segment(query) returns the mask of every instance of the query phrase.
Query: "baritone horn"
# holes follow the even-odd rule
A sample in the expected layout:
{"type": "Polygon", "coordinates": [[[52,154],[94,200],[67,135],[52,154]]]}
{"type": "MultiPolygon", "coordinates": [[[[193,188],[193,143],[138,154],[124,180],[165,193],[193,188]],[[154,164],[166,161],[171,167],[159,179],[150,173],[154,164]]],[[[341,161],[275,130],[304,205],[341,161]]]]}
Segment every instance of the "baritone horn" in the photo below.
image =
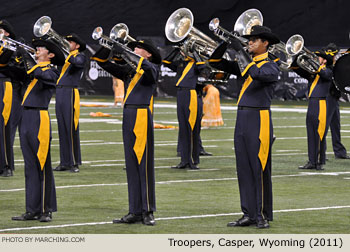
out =
{"type": "Polygon", "coordinates": [[[218,45],[218,43],[197,29],[193,26],[194,20],[193,14],[189,9],[185,8],[180,8],[171,14],[167,21],[165,28],[165,34],[168,40],[174,43],[181,42],[181,50],[188,56],[193,56],[192,51],[196,51],[200,55],[207,59],[218,45]]]}
{"type": "Polygon", "coordinates": [[[48,16],[42,16],[42,17],[38,19],[34,25],[33,30],[34,35],[37,37],[47,36],[51,38],[59,44],[61,48],[67,56],[70,52],[70,46],[69,42],[52,29],[52,22],[50,17],[48,16]]]}
{"type": "Polygon", "coordinates": [[[29,54],[33,57],[36,51],[35,49],[25,44],[18,41],[12,39],[4,35],[4,33],[3,29],[0,29],[0,46],[2,46],[7,49],[13,51],[17,51],[17,48],[20,47],[24,48],[29,54]]]}
{"type": "Polygon", "coordinates": [[[304,40],[302,36],[298,34],[291,36],[286,43],[286,44],[285,48],[287,53],[292,56],[299,54],[297,57],[296,62],[299,67],[312,74],[314,74],[317,72],[320,65],[319,63],[318,56],[306,48],[304,46],[304,40]],[[312,61],[311,63],[309,62],[312,61]]]}

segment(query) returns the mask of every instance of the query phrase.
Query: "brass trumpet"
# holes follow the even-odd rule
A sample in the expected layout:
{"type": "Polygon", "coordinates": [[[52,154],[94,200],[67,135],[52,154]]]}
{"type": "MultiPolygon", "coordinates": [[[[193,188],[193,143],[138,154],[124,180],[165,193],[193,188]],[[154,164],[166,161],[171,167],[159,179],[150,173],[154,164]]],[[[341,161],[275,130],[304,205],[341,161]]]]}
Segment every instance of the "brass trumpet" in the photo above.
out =
{"type": "Polygon", "coordinates": [[[4,34],[4,32],[1,28],[0,31],[0,45],[1,43],[4,47],[4,48],[8,49],[12,51],[17,51],[17,48],[20,47],[24,48],[26,51],[32,55],[34,55],[36,51],[35,49],[25,44],[7,37],[4,34]]]}

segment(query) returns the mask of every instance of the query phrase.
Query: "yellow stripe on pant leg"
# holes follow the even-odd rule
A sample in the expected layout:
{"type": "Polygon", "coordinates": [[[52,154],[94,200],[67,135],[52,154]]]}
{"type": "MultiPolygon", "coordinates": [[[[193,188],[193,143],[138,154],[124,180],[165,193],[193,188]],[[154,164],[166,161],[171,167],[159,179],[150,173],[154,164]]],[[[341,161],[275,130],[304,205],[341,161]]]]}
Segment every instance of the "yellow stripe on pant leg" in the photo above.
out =
{"type": "Polygon", "coordinates": [[[11,113],[12,103],[13,91],[12,84],[11,82],[5,81],[4,84],[4,95],[3,99],[4,107],[2,113],[2,115],[4,119],[4,125],[6,126],[8,122],[11,113]]]}
{"type": "Polygon", "coordinates": [[[327,109],[326,100],[319,100],[319,114],[318,118],[319,122],[318,128],[318,132],[321,142],[323,139],[326,127],[326,123],[327,109]]]}
{"type": "Polygon", "coordinates": [[[75,129],[76,131],[79,123],[80,111],[80,97],[78,89],[75,88],[74,91],[74,121],[75,129]]]}
{"type": "Polygon", "coordinates": [[[198,108],[197,99],[197,94],[196,90],[190,90],[190,103],[189,107],[190,113],[188,121],[189,121],[192,131],[193,131],[196,122],[197,116],[197,106],[198,108]]]}
{"type": "Polygon", "coordinates": [[[134,132],[136,139],[135,138],[135,143],[133,148],[138,160],[138,164],[140,164],[144,153],[147,139],[148,116],[148,113],[147,108],[139,108],[141,109],[137,109],[137,112],[136,119],[133,132],[134,132]]]}
{"type": "Polygon", "coordinates": [[[48,111],[45,110],[41,110],[43,111],[40,111],[40,126],[38,134],[39,146],[38,150],[37,155],[41,168],[41,170],[43,170],[47,157],[49,148],[50,136],[50,123],[48,111]]]}
{"type": "Polygon", "coordinates": [[[258,155],[259,158],[262,166],[262,170],[264,171],[265,169],[268,157],[270,145],[270,123],[269,116],[270,118],[269,110],[260,110],[260,132],[259,136],[260,142],[260,147],[258,155]]]}

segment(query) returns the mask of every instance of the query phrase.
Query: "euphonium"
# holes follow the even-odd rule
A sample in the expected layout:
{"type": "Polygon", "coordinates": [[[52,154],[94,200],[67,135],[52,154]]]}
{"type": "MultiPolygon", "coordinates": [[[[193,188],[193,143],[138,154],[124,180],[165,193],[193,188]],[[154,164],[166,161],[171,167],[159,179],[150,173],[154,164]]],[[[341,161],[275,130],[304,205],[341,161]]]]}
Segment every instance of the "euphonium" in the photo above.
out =
{"type": "Polygon", "coordinates": [[[165,28],[165,34],[168,40],[175,43],[181,42],[181,50],[188,56],[193,56],[191,51],[195,51],[201,56],[208,58],[214,50],[218,45],[218,43],[197,29],[193,26],[194,18],[192,13],[189,9],[185,8],[180,8],[171,14],[167,21],[165,28]]]}
{"type": "Polygon", "coordinates": [[[69,54],[70,50],[70,45],[68,41],[61,36],[51,28],[52,24],[51,18],[47,16],[42,16],[44,17],[39,18],[34,25],[33,30],[34,35],[37,37],[41,37],[45,35],[51,38],[59,44],[61,48],[67,56],[69,54]]]}
{"type": "Polygon", "coordinates": [[[118,23],[111,29],[109,37],[114,40],[120,39],[127,43],[135,41],[137,41],[129,35],[129,30],[127,25],[123,23],[118,23]]]}
{"type": "Polygon", "coordinates": [[[299,54],[297,57],[296,62],[299,67],[312,74],[314,74],[317,72],[320,65],[319,63],[318,56],[306,48],[304,46],[304,40],[302,36],[298,34],[291,36],[286,43],[286,51],[289,55],[294,56],[298,54],[299,54]],[[311,63],[309,62],[312,61],[311,63]]]}

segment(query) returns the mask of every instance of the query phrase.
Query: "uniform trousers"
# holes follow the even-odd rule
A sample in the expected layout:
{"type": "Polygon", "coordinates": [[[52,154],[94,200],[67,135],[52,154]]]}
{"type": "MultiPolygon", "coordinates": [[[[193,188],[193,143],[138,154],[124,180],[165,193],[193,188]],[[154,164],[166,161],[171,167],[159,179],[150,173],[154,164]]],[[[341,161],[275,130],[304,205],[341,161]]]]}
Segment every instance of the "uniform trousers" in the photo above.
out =
{"type": "Polygon", "coordinates": [[[199,164],[199,143],[200,121],[200,116],[198,108],[198,103],[197,94],[195,90],[179,88],[177,92],[177,114],[179,125],[179,148],[181,151],[181,163],[185,164],[194,165],[199,164]]]}
{"type": "Polygon", "coordinates": [[[243,214],[253,220],[260,220],[265,219],[271,221],[273,220],[271,169],[271,150],[273,131],[271,118],[269,110],[247,109],[238,109],[234,137],[234,141],[236,161],[237,173],[240,195],[241,207],[243,214]],[[266,146],[263,158],[260,157],[262,146],[266,146]],[[266,137],[262,138],[263,134],[266,137]]]}
{"type": "Polygon", "coordinates": [[[327,121],[329,125],[331,131],[332,141],[333,150],[336,157],[345,157],[347,154],[346,148],[344,146],[341,142],[340,126],[340,117],[339,104],[338,99],[331,95],[327,97],[327,121]]]}
{"type": "Polygon", "coordinates": [[[309,161],[312,165],[321,164],[325,164],[326,139],[327,112],[327,103],[326,99],[310,98],[309,100],[307,113],[306,120],[307,131],[308,149],[308,155],[309,161]]]}
{"type": "Polygon", "coordinates": [[[153,118],[150,110],[148,106],[140,107],[136,107],[129,105],[125,105],[123,111],[123,123],[122,127],[123,131],[123,136],[125,160],[128,186],[129,208],[129,213],[140,214],[147,212],[152,212],[156,211],[155,188],[154,159],[154,145],[153,118]]]}
{"type": "Polygon", "coordinates": [[[76,106],[80,106],[79,103],[75,105],[76,99],[80,100],[79,93],[74,89],[70,87],[66,88],[65,87],[61,88],[56,87],[56,113],[58,128],[59,137],[60,153],[60,166],[66,166],[81,165],[81,151],[80,147],[79,124],[78,122],[79,118],[79,114],[77,115],[76,109],[80,109],[76,107],[76,106]],[[75,116],[76,118],[77,127],[76,128],[74,120],[75,116]]]}
{"type": "Polygon", "coordinates": [[[26,206],[26,212],[39,213],[56,212],[57,210],[56,194],[54,178],[51,163],[50,147],[51,137],[51,128],[48,110],[28,109],[24,108],[22,117],[20,141],[24,159],[25,173],[25,184],[26,206]]]}

